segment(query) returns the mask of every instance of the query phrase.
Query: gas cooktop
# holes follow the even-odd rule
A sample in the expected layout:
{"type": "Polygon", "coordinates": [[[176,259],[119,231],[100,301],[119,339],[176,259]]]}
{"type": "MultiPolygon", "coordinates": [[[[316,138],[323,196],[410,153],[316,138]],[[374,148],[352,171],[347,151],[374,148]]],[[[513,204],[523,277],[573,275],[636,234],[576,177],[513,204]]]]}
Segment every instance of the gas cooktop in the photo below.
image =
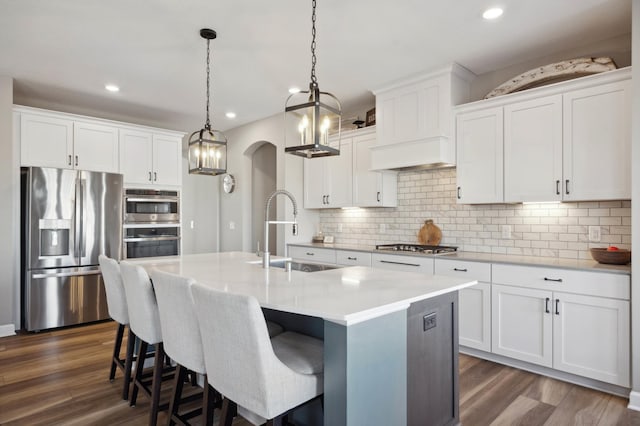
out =
{"type": "Polygon", "coordinates": [[[449,254],[457,252],[457,247],[454,246],[426,245],[403,243],[397,243],[395,244],[388,244],[376,245],[376,250],[394,251],[419,253],[428,254],[449,254]]]}

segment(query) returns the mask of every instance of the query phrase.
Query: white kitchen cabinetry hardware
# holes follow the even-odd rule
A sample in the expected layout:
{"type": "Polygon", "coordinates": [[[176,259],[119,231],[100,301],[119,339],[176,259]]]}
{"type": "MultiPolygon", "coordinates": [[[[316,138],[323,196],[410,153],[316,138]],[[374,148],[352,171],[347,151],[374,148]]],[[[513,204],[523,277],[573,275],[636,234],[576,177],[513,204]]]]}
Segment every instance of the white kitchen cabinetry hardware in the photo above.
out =
{"type": "Polygon", "coordinates": [[[372,257],[371,253],[346,250],[336,250],[336,262],[338,265],[353,266],[364,266],[371,267],[372,263],[371,257],[372,257]]]}
{"type": "Polygon", "coordinates": [[[459,345],[490,352],[491,349],[491,264],[487,263],[450,260],[437,257],[435,261],[435,274],[456,277],[463,277],[477,280],[478,284],[459,291],[459,345]]]}
{"type": "Polygon", "coordinates": [[[503,115],[502,108],[491,108],[471,112],[458,114],[456,122],[457,146],[457,180],[456,197],[458,203],[496,203],[503,202],[503,115]]]}
{"type": "MultiPolygon", "coordinates": [[[[304,207],[309,209],[351,207],[390,207],[397,206],[397,172],[379,172],[371,171],[371,163],[369,147],[375,144],[376,133],[374,128],[367,128],[343,132],[340,143],[340,155],[314,159],[304,159],[304,207]]],[[[336,143],[330,141],[330,146],[336,143]]]]}
{"type": "Polygon", "coordinates": [[[433,275],[434,267],[434,259],[425,257],[415,256],[389,255],[386,254],[372,253],[372,267],[375,267],[400,271],[425,273],[426,274],[433,275]]]}
{"type": "Polygon", "coordinates": [[[158,134],[129,128],[120,130],[120,163],[125,185],[150,186],[179,186],[181,182],[181,147],[182,139],[177,136],[158,134]]]}
{"type": "Polygon", "coordinates": [[[562,194],[562,95],[552,95],[537,99],[505,105],[504,111],[504,202],[539,201],[561,201],[562,194]]]}
{"type": "Polygon", "coordinates": [[[20,126],[21,166],[51,167],[69,169],[77,169],[115,173],[119,172],[118,155],[118,131],[117,127],[97,123],[75,120],[65,115],[47,111],[31,109],[26,110],[21,107],[15,110],[20,114],[20,126]]]}
{"type": "Polygon", "coordinates": [[[371,152],[370,148],[376,145],[376,136],[375,129],[353,132],[353,206],[358,207],[397,207],[397,173],[389,171],[371,171],[371,152]]]}
{"type": "Polygon", "coordinates": [[[312,247],[292,246],[288,246],[288,256],[296,261],[317,263],[324,264],[336,264],[336,250],[330,249],[312,247]]]}
{"type": "Polygon", "coordinates": [[[456,108],[456,139],[458,154],[458,203],[574,201],[630,199],[631,171],[630,149],[631,107],[631,68],[629,67],[460,106],[456,108]],[[504,188],[503,200],[497,195],[501,184],[504,188]],[[502,162],[502,144],[505,148],[502,162]],[[500,180],[504,169],[503,184],[500,180]]]}
{"type": "Polygon", "coordinates": [[[394,82],[374,91],[376,98],[377,145],[372,148],[372,168],[378,170],[422,166],[436,167],[455,164],[455,146],[453,138],[454,127],[451,106],[469,101],[470,81],[476,76],[456,63],[443,69],[394,82]]]}
{"type": "MultiPolygon", "coordinates": [[[[324,157],[313,159],[304,159],[304,208],[336,208],[352,206],[352,139],[342,137],[340,143],[340,155],[324,157]]],[[[332,147],[336,144],[329,142],[332,147]]]]}
{"type": "Polygon", "coordinates": [[[493,265],[492,304],[492,349],[494,353],[621,386],[629,386],[630,362],[630,319],[629,306],[630,288],[629,277],[625,275],[508,265],[493,265]]]}

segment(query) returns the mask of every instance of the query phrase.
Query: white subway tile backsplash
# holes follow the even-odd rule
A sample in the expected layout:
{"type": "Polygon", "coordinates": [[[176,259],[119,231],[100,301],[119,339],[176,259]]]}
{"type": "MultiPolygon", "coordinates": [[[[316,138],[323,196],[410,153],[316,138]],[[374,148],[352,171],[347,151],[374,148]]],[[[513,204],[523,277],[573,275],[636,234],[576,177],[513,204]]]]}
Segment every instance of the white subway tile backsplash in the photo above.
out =
{"type": "Polygon", "coordinates": [[[456,180],[455,169],[400,172],[398,176],[398,208],[334,209],[320,211],[320,227],[325,234],[333,234],[336,243],[373,246],[377,244],[400,242],[417,242],[417,234],[425,219],[432,219],[441,228],[443,236],[441,244],[460,246],[461,250],[501,254],[516,254],[577,259],[591,259],[588,247],[605,247],[611,243],[623,248],[631,248],[631,202],[627,200],[602,202],[466,205],[456,204],[456,180]],[[596,243],[588,242],[588,226],[601,226],[601,241],[596,243]],[[502,238],[502,225],[511,225],[511,235],[509,239],[502,238]],[[379,232],[380,223],[387,225],[384,233],[379,232]],[[342,224],[342,232],[337,233],[338,224],[342,224]]]}

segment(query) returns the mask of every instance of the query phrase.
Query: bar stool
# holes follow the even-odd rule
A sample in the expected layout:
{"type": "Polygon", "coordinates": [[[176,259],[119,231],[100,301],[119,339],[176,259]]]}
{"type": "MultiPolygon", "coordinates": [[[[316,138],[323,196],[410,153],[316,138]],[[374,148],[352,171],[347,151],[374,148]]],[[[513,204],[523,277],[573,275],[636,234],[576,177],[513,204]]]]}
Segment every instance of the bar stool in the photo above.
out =
{"type": "Polygon", "coordinates": [[[112,383],[115,377],[116,367],[120,368],[123,372],[124,376],[124,380],[122,396],[124,400],[128,400],[131,378],[132,363],[134,360],[134,349],[135,335],[129,326],[125,359],[121,359],[120,356],[122,341],[125,329],[129,324],[129,318],[126,298],[119,266],[115,260],[101,254],[99,257],[99,262],[105,286],[109,316],[118,323],[118,325],[110,370],[109,379],[112,383]]]}
{"type": "Polygon", "coordinates": [[[177,365],[169,413],[169,426],[174,423],[187,424],[189,419],[200,414],[204,414],[203,423],[212,426],[215,400],[215,390],[209,386],[206,372],[200,331],[189,287],[193,280],[168,273],[154,270],[151,275],[156,296],[165,351],[177,365]],[[204,375],[204,386],[202,398],[202,407],[182,415],[178,414],[182,391],[187,372],[204,375]]]}
{"type": "Polygon", "coordinates": [[[165,355],[157,302],[149,276],[143,268],[130,263],[122,260],[120,267],[125,291],[128,303],[130,326],[140,340],[140,344],[133,383],[130,405],[135,406],[139,388],[151,399],[150,425],[155,425],[157,421],[157,416],[160,409],[160,393],[162,379],[174,378],[163,374],[175,369],[165,365],[165,355]],[[151,388],[143,373],[145,359],[149,357],[147,353],[148,345],[155,345],[155,356],[152,377],[151,388]]]}
{"type": "Polygon", "coordinates": [[[236,410],[247,410],[263,419],[248,418],[253,424],[259,424],[266,419],[268,425],[280,425],[284,416],[297,407],[322,395],[323,389],[323,341],[294,332],[285,332],[271,339],[268,334],[266,322],[257,300],[253,297],[222,292],[195,283],[190,286],[201,332],[205,363],[210,381],[225,398],[223,403],[220,424],[231,425],[236,410]]]}

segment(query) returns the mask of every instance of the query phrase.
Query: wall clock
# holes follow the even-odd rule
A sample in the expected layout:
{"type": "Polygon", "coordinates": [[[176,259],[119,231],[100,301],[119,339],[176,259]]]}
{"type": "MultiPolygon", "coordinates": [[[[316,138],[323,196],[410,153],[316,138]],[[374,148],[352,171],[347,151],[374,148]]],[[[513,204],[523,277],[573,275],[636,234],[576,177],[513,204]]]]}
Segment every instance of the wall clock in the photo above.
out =
{"type": "Polygon", "coordinates": [[[223,188],[226,193],[231,193],[234,191],[236,183],[234,176],[230,174],[226,174],[223,179],[223,188]]]}

